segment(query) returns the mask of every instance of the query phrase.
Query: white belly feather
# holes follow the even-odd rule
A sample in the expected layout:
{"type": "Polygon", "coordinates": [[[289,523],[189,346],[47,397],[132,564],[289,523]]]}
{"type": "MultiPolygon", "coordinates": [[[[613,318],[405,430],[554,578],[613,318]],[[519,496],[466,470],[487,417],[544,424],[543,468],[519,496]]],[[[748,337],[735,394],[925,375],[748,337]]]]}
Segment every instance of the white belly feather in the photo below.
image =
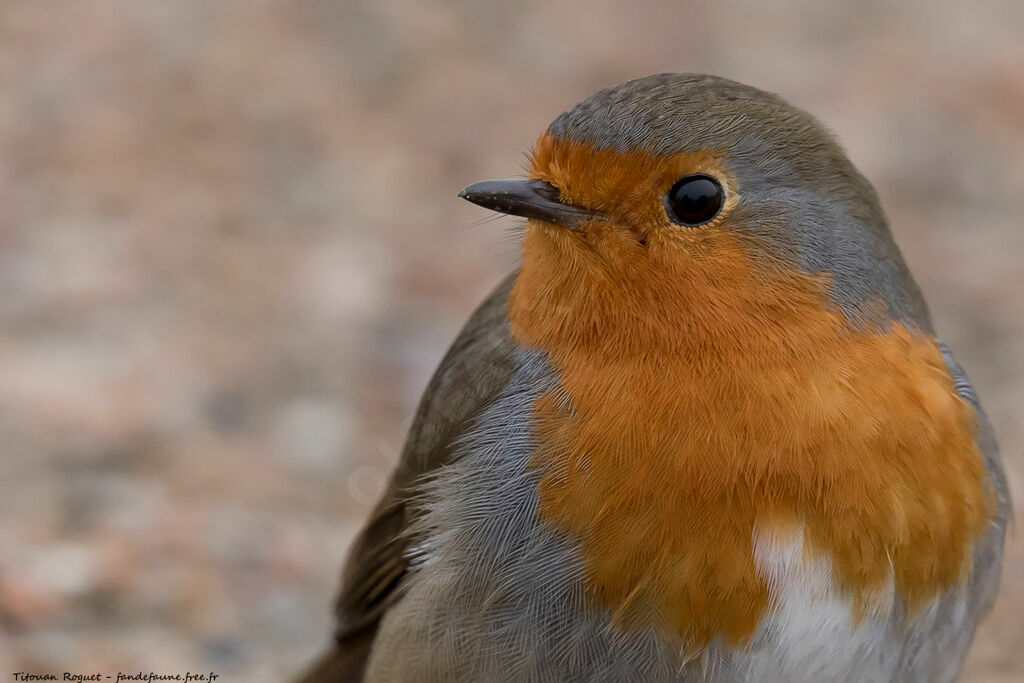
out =
{"type": "Polygon", "coordinates": [[[830,560],[805,552],[802,530],[784,533],[761,529],[754,537],[755,562],[769,589],[773,605],[748,648],[733,660],[738,679],[768,683],[909,683],[914,682],[941,683],[956,678],[961,657],[969,642],[962,627],[966,616],[966,600],[949,595],[924,608],[905,625],[898,611],[902,610],[895,599],[892,580],[868,599],[858,619],[851,598],[841,592],[833,579],[830,560]]]}

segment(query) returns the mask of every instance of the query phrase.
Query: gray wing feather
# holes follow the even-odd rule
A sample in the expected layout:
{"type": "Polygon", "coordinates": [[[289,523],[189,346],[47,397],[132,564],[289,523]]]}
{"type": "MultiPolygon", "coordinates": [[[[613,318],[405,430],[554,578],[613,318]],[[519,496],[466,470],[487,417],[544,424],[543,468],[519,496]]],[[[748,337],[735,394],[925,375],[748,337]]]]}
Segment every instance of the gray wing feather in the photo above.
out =
{"type": "Polygon", "coordinates": [[[329,681],[360,681],[380,618],[398,598],[406,575],[411,571],[410,550],[417,542],[410,532],[418,512],[413,500],[416,484],[436,469],[451,463],[458,451],[452,445],[468,428],[478,414],[490,404],[508,382],[513,372],[513,359],[516,346],[510,337],[507,314],[507,299],[516,277],[514,272],[499,285],[472,315],[446,354],[425,390],[406,440],[400,460],[384,493],[351,547],[343,570],[341,591],[336,604],[337,626],[335,647],[299,680],[308,683],[325,683],[329,681]]]}
{"type": "Polygon", "coordinates": [[[975,437],[984,458],[985,465],[996,497],[997,513],[988,530],[975,547],[973,566],[969,584],[970,608],[976,619],[989,610],[996,594],[1000,577],[1006,527],[1011,513],[1011,502],[1008,486],[993,429],[974,388],[963,369],[956,360],[950,348],[943,341],[937,341],[937,345],[942,354],[956,390],[960,396],[974,407],[977,415],[977,432],[975,437]]]}

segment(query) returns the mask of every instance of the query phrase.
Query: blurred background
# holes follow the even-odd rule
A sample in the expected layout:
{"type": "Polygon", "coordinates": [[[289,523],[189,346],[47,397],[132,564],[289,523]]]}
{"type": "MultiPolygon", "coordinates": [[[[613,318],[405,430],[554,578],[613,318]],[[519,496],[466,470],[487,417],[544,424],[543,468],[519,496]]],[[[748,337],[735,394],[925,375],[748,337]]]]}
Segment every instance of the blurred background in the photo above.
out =
{"type": "MultiPolygon", "coordinates": [[[[566,1],[491,2],[198,0],[0,2],[0,671],[216,671],[225,680],[282,680],[325,645],[343,552],[393,465],[418,397],[436,363],[475,304],[517,263],[513,218],[484,223],[485,213],[455,197],[471,181],[518,174],[536,137],[556,115],[596,89],[661,70],[711,72],[775,91],[826,121],[879,192],[910,266],[927,294],[939,327],[978,386],[999,435],[1013,488],[1024,492],[1024,2],[824,2],[785,0],[741,8],[725,3],[566,1]]],[[[965,679],[976,683],[1021,681],[1024,676],[1024,544],[1012,531],[1000,601],[977,637],[965,679]]]]}

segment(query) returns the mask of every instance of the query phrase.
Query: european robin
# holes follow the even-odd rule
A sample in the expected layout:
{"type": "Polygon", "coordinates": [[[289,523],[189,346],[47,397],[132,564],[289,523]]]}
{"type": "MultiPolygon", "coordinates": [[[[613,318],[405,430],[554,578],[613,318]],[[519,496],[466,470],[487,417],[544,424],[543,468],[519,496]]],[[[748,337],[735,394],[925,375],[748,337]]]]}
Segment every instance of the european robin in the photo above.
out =
{"type": "Polygon", "coordinates": [[[892,238],[875,192],[817,120],[773,94],[714,76],[661,74],[602,90],[559,116],[535,144],[528,178],[471,184],[460,196],[485,208],[527,218],[521,265],[470,318],[428,386],[391,483],[352,548],[344,573],[335,648],[308,674],[308,681],[480,681],[937,682],[955,680],[976,628],[995,594],[1010,503],[993,433],[965,374],[933,330],[927,307],[892,238]]]}

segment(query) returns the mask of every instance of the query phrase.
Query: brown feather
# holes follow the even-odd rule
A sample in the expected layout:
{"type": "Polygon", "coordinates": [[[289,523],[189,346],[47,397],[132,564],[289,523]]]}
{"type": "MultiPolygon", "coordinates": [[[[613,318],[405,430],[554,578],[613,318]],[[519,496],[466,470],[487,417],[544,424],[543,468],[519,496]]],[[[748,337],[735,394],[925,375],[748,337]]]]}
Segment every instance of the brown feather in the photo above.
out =
{"type": "Polygon", "coordinates": [[[400,461],[385,492],[351,547],[343,573],[342,588],[336,604],[337,626],[335,647],[299,679],[300,683],[318,683],[360,681],[371,650],[379,621],[388,608],[399,598],[402,581],[410,570],[407,549],[417,541],[408,532],[418,513],[411,500],[419,483],[425,475],[452,461],[456,454],[453,444],[470,426],[480,411],[490,403],[507,383],[513,371],[514,344],[509,335],[507,312],[508,296],[518,274],[512,274],[504,280],[472,315],[441,362],[424,393],[410,429],[400,461]]]}

